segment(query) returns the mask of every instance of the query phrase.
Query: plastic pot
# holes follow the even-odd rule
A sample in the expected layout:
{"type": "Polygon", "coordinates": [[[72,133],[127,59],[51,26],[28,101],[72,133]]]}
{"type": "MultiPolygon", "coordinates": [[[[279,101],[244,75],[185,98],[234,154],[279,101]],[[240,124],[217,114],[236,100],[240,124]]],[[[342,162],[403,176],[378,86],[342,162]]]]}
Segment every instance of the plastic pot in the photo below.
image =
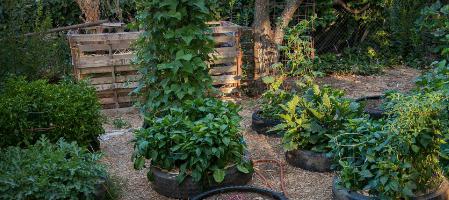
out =
{"type": "MultiPolygon", "coordinates": [[[[334,199],[339,200],[376,200],[380,198],[366,196],[354,191],[351,191],[344,188],[338,187],[337,183],[339,179],[338,177],[335,177],[333,183],[332,190],[334,198],[334,199]]],[[[449,183],[446,178],[445,178],[438,188],[429,193],[413,197],[410,199],[417,200],[449,200],[449,183]]]]}
{"type": "Polygon", "coordinates": [[[318,172],[328,172],[332,171],[331,166],[332,162],[332,159],[327,157],[325,153],[317,153],[312,151],[302,150],[294,150],[290,151],[287,151],[285,154],[286,160],[290,165],[304,169],[309,171],[318,172]]]}
{"type": "Polygon", "coordinates": [[[356,99],[356,103],[357,102],[361,103],[364,102],[368,105],[365,105],[364,112],[370,115],[371,118],[375,119],[379,119],[385,117],[386,115],[383,109],[380,108],[380,105],[385,97],[382,95],[378,95],[376,96],[369,96],[356,99]],[[369,104],[375,104],[371,106],[369,104]]]}
{"type": "Polygon", "coordinates": [[[269,130],[282,122],[283,121],[279,120],[266,119],[261,116],[261,111],[259,110],[255,112],[254,112],[252,116],[252,125],[251,128],[259,134],[261,134],[276,137],[281,137],[282,135],[277,132],[269,132],[269,130]]]}

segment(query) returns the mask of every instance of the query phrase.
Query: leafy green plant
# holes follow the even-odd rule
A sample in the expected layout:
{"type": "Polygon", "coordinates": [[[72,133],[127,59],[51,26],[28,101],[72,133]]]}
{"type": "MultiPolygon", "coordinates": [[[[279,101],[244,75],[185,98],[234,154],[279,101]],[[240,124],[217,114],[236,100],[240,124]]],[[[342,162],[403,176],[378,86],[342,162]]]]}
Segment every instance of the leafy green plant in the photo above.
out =
{"type": "Polygon", "coordinates": [[[346,130],[340,132],[338,136],[333,138],[332,142],[333,155],[337,159],[342,170],[340,174],[340,185],[353,191],[366,192],[381,199],[388,199],[409,198],[416,194],[425,193],[439,185],[442,180],[442,171],[439,164],[440,146],[444,143],[444,139],[447,135],[448,119],[446,98],[440,92],[432,92],[428,93],[416,93],[412,95],[405,95],[397,93],[389,95],[389,102],[386,106],[389,117],[384,121],[373,121],[366,118],[350,120],[346,126],[346,130]]]}
{"type": "Polygon", "coordinates": [[[115,128],[120,129],[124,128],[128,128],[131,127],[130,123],[124,119],[120,118],[117,118],[113,120],[112,123],[114,127],[115,128]]]}
{"type": "Polygon", "coordinates": [[[417,89],[425,92],[436,91],[442,90],[446,92],[446,94],[449,94],[449,61],[444,60],[442,61],[433,63],[433,69],[427,73],[417,78],[415,82],[417,86],[417,89]]]}
{"type": "Polygon", "coordinates": [[[141,105],[144,110],[156,110],[179,105],[186,100],[204,97],[207,91],[211,89],[211,78],[208,73],[208,67],[205,62],[210,59],[210,53],[213,51],[214,43],[210,34],[210,30],[205,22],[213,20],[215,13],[214,11],[218,5],[216,0],[182,0],[178,1],[156,0],[137,0],[137,24],[140,29],[144,31],[137,43],[137,58],[136,62],[140,67],[140,71],[143,77],[139,86],[135,91],[141,95],[144,100],[141,105]]]}
{"type": "MultiPolygon", "coordinates": [[[[197,99],[185,101],[181,107],[168,109],[159,117],[146,118],[149,128],[139,130],[135,132],[135,141],[133,158],[135,169],[141,169],[144,167],[145,159],[151,159],[151,165],[166,170],[175,170],[180,172],[176,179],[181,183],[187,176],[193,177],[193,181],[205,184],[212,182],[212,180],[219,183],[223,181],[225,174],[225,169],[235,164],[240,172],[248,173],[252,170],[251,165],[244,157],[244,152],[246,148],[243,137],[239,132],[239,123],[242,118],[238,115],[239,107],[232,103],[228,103],[213,99],[197,99]]],[[[148,174],[151,181],[151,170],[148,174]]]]}
{"type": "Polygon", "coordinates": [[[428,41],[427,44],[431,44],[432,51],[441,55],[443,59],[449,60],[449,4],[444,4],[440,2],[442,1],[438,1],[432,5],[426,7],[421,10],[421,16],[416,22],[417,32],[426,34],[431,36],[431,41],[428,41]]]}
{"type": "Polygon", "coordinates": [[[10,147],[1,151],[0,156],[0,171],[0,199],[7,199],[95,199],[95,194],[98,187],[100,187],[107,175],[105,168],[98,162],[101,157],[101,154],[93,154],[84,149],[77,146],[76,143],[67,143],[62,140],[58,141],[57,144],[53,144],[44,138],[42,138],[34,145],[28,147],[28,149],[21,149],[18,147],[10,147]]]}
{"type": "Polygon", "coordinates": [[[284,111],[280,105],[286,103],[292,99],[293,93],[289,91],[285,90],[281,88],[285,78],[281,77],[268,76],[263,78],[263,82],[268,86],[268,89],[264,92],[259,100],[261,115],[262,116],[267,119],[280,119],[279,114],[283,113],[284,111]]]}
{"type": "Polygon", "coordinates": [[[284,45],[279,48],[285,56],[288,61],[281,73],[286,76],[296,76],[308,74],[312,74],[312,67],[313,61],[312,56],[315,50],[313,48],[311,33],[313,28],[311,24],[314,19],[309,20],[302,20],[294,26],[286,30],[285,39],[284,45]]]}
{"type": "Polygon", "coordinates": [[[63,17],[69,17],[74,13],[67,10],[71,3],[77,7],[75,1],[63,0],[54,1],[42,0],[21,0],[17,1],[5,0],[0,0],[0,42],[3,46],[0,49],[0,86],[4,82],[6,77],[11,74],[26,76],[29,80],[48,79],[54,82],[71,73],[71,68],[70,49],[66,38],[66,34],[62,32],[47,35],[39,34],[31,36],[22,36],[26,33],[44,31],[56,25],[68,25],[69,21],[64,22],[63,17]],[[54,18],[58,13],[65,16],[58,18],[54,18]]]}
{"type": "Polygon", "coordinates": [[[344,124],[347,120],[361,115],[362,111],[362,107],[357,103],[343,97],[343,92],[326,87],[321,88],[317,85],[312,83],[308,83],[302,96],[294,95],[291,101],[281,107],[287,112],[280,115],[284,122],[274,128],[277,130],[284,130],[285,132],[283,139],[284,148],[288,151],[298,149],[309,150],[317,152],[328,152],[330,149],[329,143],[330,137],[336,135],[338,131],[344,128],[344,124]]]}
{"type": "Polygon", "coordinates": [[[101,106],[97,98],[95,89],[84,82],[77,84],[67,82],[63,82],[57,85],[48,83],[44,80],[29,82],[21,78],[12,78],[7,81],[0,97],[0,137],[4,138],[0,142],[0,147],[13,146],[25,146],[33,144],[44,134],[52,143],[57,141],[62,137],[69,141],[75,141],[82,146],[88,146],[92,144],[100,134],[104,133],[102,126],[101,106]]]}

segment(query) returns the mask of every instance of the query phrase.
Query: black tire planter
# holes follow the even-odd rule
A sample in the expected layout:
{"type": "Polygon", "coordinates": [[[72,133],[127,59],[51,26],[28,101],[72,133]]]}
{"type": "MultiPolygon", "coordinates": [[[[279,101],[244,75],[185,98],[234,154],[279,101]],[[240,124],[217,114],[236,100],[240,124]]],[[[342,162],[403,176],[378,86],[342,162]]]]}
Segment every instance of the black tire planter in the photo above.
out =
{"type": "MultiPolygon", "coordinates": [[[[341,188],[337,186],[338,179],[339,178],[335,177],[333,183],[332,190],[334,199],[337,200],[375,200],[379,199],[375,197],[370,197],[356,192],[347,190],[348,189],[341,188]]],[[[413,200],[449,200],[449,183],[446,178],[440,185],[439,188],[429,193],[423,195],[417,196],[410,198],[413,200]]]]}
{"type": "Polygon", "coordinates": [[[227,169],[225,177],[222,183],[212,183],[207,186],[202,186],[201,183],[197,183],[193,182],[192,178],[188,176],[180,185],[176,179],[178,173],[169,173],[151,165],[151,172],[153,176],[153,180],[151,181],[153,189],[160,194],[169,197],[179,199],[186,199],[190,198],[199,194],[205,190],[229,186],[234,186],[245,185],[250,181],[252,177],[252,173],[246,174],[238,171],[237,167],[233,166],[227,169]]]}
{"type": "Polygon", "coordinates": [[[288,200],[284,194],[265,189],[249,186],[230,186],[232,187],[227,187],[214,189],[203,193],[191,199],[192,200],[202,200],[211,196],[223,193],[232,192],[252,192],[261,194],[268,197],[271,197],[276,200],[288,200]]]}
{"type": "Polygon", "coordinates": [[[107,199],[107,191],[108,189],[107,186],[106,187],[108,179],[106,178],[101,178],[99,182],[95,187],[96,190],[95,191],[94,196],[96,200],[102,200],[107,199]]]}
{"type": "Polygon", "coordinates": [[[97,152],[101,150],[100,144],[100,140],[97,138],[95,138],[94,141],[92,141],[88,147],[88,151],[89,150],[93,152],[97,152]]]}
{"type": "Polygon", "coordinates": [[[256,133],[269,136],[278,137],[282,137],[282,135],[275,131],[276,132],[270,132],[269,130],[282,122],[281,120],[277,120],[267,119],[264,118],[260,115],[261,111],[259,110],[252,114],[252,129],[257,132],[256,133]]]}
{"type": "MultiPolygon", "coordinates": [[[[384,111],[380,108],[369,108],[365,107],[364,110],[365,113],[369,114],[371,118],[375,119],[379,119],[385,117],[386,115],[384,111]]],[[[381,101],[386,97],[382,95],[378,95],[376,96],[369,96],[356,99],[356,102],[362,103],[360,102],[377,101],[381,101]]]]}
{"type": "Polygon", "coordinates": [[[287,151],[285,154],[286,160],[290,165],[304,169],[309,171],[318,172],[330,172],[332,171],[331,167],[332,161],[332,159],[327,157],[325,153],[318,153],[310,151],[304,150],[295,150],[291,151],[287,151]]]}

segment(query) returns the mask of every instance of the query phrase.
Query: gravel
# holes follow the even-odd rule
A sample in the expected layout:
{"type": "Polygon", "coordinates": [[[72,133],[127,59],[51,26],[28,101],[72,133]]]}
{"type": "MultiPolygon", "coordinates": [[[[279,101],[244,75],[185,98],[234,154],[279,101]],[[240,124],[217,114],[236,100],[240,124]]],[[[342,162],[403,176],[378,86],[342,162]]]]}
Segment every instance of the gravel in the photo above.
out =
{"type": "MultiPolygon", "coordinates": [[[[136,109],[128,108],[130,109],[106,110],[103,113],[107,119],[104,125],[107,134],[101,138],[101,147],[104,154],[102,161],[108,168],[110,174],[116,178],[119,186],[122,190],[121,199],[127,200],[136,199],[141,199],[164,200],[168,198],[162,196],[153,191],[146,177],[146,170],[138,171],[134,169],[131,160],[133,149],[132,141],[133,137],[133,130],[141,127],[143,120],[136,109]],[[111,122],[115,119],[121,119],[129,122],[130,126],[125,129],[117,130],[111,122]]],[[[242,123],[242,131],[248,145],[252,160],[267,159],[279,160],[284,165],[284,169],[286,192],[289,199],[325,200],[332,199],[331,186],[334,173],[315,173],[292,167],[286,164],[280,138],[274,138],[256,134],[250,127],[251,121],[251,115],[257,108],[256,99],[244,98],[234,100],[238,103],[242,105],[243,109],[240,113],[243,118],[242,123]]],[[[413,87],[413,81],[421,72],[410,68],[401,67],[396,69],[386,70],[384,74],[380,76],[367,76],[369,77],[346,75],[348,76],[335,75],[319,79],[319,83],[326,84],[345,90],[348,97],[355,98],[363,96],[380,94],[386,90],[395,89],[402,91],[407,91],[413,87]]],[[[268,183],[273,186],[275,191],[280,191],[279,168],[274,164],[257,164],[256,169],[267,178],[268,183]]],[[[257,176],[254,175],[250,185],[267,188],[267,184],[257,176]]]]}

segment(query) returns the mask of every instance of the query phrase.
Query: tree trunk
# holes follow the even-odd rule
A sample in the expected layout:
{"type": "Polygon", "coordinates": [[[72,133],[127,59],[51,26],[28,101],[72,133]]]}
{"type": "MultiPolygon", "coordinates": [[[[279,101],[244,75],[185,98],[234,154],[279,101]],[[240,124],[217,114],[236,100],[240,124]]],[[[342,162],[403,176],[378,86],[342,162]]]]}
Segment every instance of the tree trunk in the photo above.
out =
{"type": "Polygon", "coordinates": [[[269,13],[270,13],[270,0],[255,0],[255,13],[253,26],[254,34],[254,58],[255,62],[254,79],[256,80],[265,75],[271,73],[270,68],[271,66],[279,61],[279,53],[278,46],[282,45],[284,38],[285,30],[290,22],[293,18],[294,14],[304,0],[287,0],[286,6],[283,11],[280,17],[281,19],[280,23],[273,28],[271,24],[269,13]]]}

